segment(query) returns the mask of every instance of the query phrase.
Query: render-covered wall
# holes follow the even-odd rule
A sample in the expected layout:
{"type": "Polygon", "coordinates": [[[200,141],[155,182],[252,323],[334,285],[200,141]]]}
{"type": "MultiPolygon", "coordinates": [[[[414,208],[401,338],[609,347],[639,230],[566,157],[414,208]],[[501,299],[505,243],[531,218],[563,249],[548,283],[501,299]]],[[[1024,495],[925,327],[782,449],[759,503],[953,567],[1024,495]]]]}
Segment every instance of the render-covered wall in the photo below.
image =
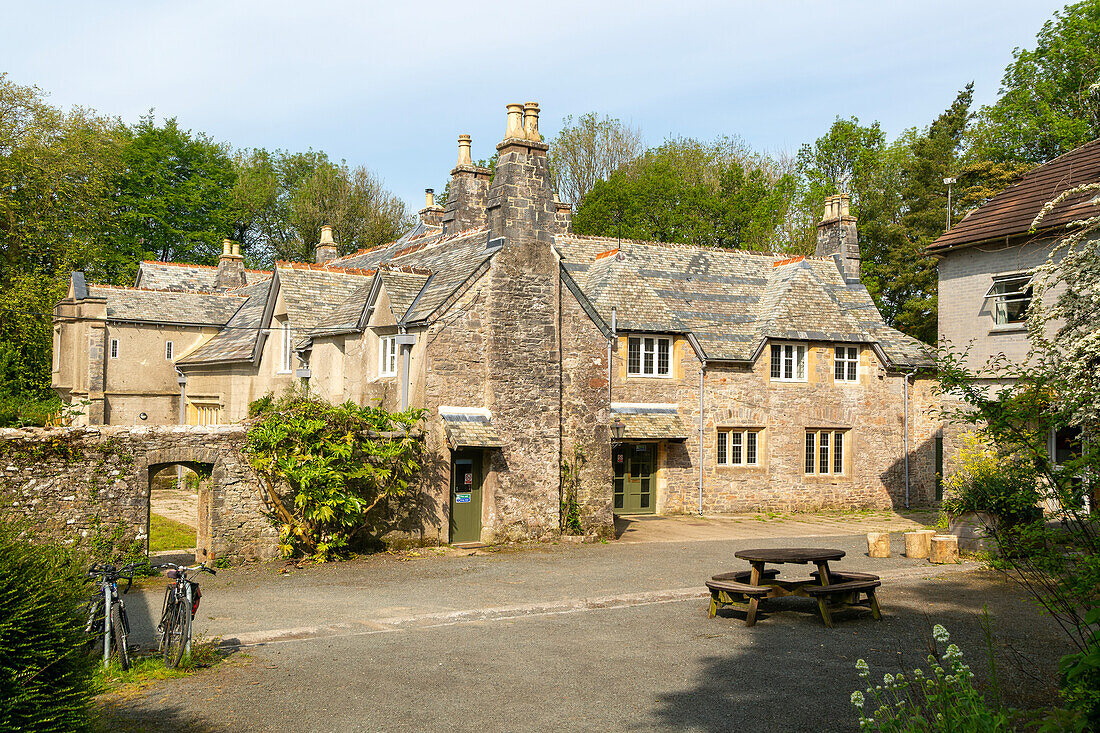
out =
{"type": "MultiPolygon", "coordinates": [[[[938,337],[956,350],[970,349],[966,364],[972,369],[978,369],[994,356],[1002,354],[1012,363],[1024,363],[1030,347],[1025,323],[998,325],[994,323],[994,301],[985,297],[993,283],[994,276],[1029,273],[1047,262],[1052,246],[1050,238],[1010,246],[987,245],[968,247],[944,253],[938,263],[938,337]]],[[[1056,287],[1048,297],[1056,297],[1059,291],[1056,287]]]]}
{"type": "Polygon", "coordinates": [[[244,427],[111,427],[0,429],[0,495],[39,530],[69,542],[93,533],[97,516],[104,527],[126,526],[131,536],[144,540],[148,536],[150,479],[159,469],[175,463],[211,471],[208,497],[200,497],[200,505],[208,507],[209,515],[200,518],[200,537],[209,537],[209,546],[198,548],[198,560],[268,559],[277,556],[277,532],[266,516],[255,475],[240,452],[245,442],[244,427]]]}

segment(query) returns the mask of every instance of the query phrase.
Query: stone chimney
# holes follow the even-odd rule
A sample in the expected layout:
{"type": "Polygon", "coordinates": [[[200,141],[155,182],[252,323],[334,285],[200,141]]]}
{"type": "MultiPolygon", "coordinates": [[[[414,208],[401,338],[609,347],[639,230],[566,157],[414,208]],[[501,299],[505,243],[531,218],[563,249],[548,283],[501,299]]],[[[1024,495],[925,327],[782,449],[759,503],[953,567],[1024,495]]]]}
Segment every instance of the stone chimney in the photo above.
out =
{"type": "Polygon", "coordinates": [[[425,207],[419,211],[420,220],[424,225],[439,226],[443,223],[444,210],[443,207],[437,206],[434,201],[434,189],[429,188],[425,190],[425,207]]]}
{"type": "Polygon", "coordinates": [[[491,173],[489,169],[475,166],[472,161],[470,135],[464,134],[458,137],[459,152],[456,167],[452,169],[447,199],[441,220],[445,233],[454,233],[486,224],[486,203],[491,173]]]}
{"type": "Polygon", "coordinates": [[[541,141],[538,126],[539,106],[532,101],[525,104],[507,104],[508,116],[504,140],[497,145],[498,159],[488,196],[486,212],[491,231],[490,238],[504,237],[506,241],[532,237],[541,242],[552,243],[554,235],[566,232],[553,186],[547,155],[549,146],[541,141]]]}
{"type": "Polygon", "coordinates": [[[823,220],[818,223],[816,257],[833,257],[846,281],[851,283],[859,282],[861,258],[857,236],[856,218],[850,214],[849,194],[840,194],[826,198],[823,220]]]}
{"type": "Polygon", "coordinates": [[[239,250],[239,244],[228,239],[223,239],[223,252],[219,258],[215,282],[216,289],[221,290],[239,287],[246,284],[246,275],[244,267],[244,259],[239,250]]]}
{"type": "Polygon", "coordinates": [[[316,246],[315,251],[315,260],[317,264],[322,264],[338,258],[338,250],[332,234],[333,227],[330,225],[325,225],[321,227],[320,240],[316,246]]]}

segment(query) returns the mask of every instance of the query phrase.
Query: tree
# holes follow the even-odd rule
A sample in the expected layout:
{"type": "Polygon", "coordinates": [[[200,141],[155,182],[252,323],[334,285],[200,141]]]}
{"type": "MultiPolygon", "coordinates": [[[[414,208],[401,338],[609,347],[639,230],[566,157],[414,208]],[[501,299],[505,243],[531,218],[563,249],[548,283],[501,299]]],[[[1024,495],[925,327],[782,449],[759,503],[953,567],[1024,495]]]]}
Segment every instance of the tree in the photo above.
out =
{"type": "Polygon", "coordinates": [[[564,119],[562,127],[550,147],[550,162],[554,185],[560,196],[576,208],[598,181],[608,179],[616,170],[635,159],[644,150],[640,131],[606,115],[600,119],[593,111],[574,119],[570,115],[564,119]]]}
{"type": "Polygon", "coordinates": [[[151,113],[125,132],[126,141],[122,149],[122,169],[115,194],[122,235],[142,250],[163,261],[214,262],[221,250],[221,241],[234,233],[230,193],[236,181],[236,175],[226,147],[203,134],[180,129],[174,118],[166,120],[162,127],[157,127],[151,113]]]}
{"type": "Polygon", "coordinates": [[[1038,35],[1034,49],[1015,49],[1013,62],[1005,69],[997,102],[982,109],[974,139],[979,158],[1000,162],[1026,163],[1033,165],[1043,163],[1100,136],[1100,0],[1085,0],[1067,7],[1045,23],[1038,35]]]}
{"type": "Polygon", "coordinates": [[[313,247],[319,239],[321,226],[331,224],[343,251],[352,251],[392,241],[412,225],[402,201],[385,189],[381,181],[364,167],[349,168],[345,163],[335,164],[322,152],[290,153],[257,149],[237,152],[233,159],[237,174],[237,184],[231,194],[235,218],[246,255],[256,264],[269,265],[275,260],[308,261],[313,259],[313,247]]]}
{"type": "Polygon", "coordinates": [[[41,400],[55,400],[50,390],[51,310],[63,295],[70,270],[87,270],[100,281],[117,282],[132,274],[132,265],[124,264],[128,253],[115,247],[118,233],[111,192],[120,168],[121,140],[117,123],[78,107],[66,112],[48,105],[40,88],[18,86],[0,72],[0,294],[0,413],[10,416],[41,400]]]}

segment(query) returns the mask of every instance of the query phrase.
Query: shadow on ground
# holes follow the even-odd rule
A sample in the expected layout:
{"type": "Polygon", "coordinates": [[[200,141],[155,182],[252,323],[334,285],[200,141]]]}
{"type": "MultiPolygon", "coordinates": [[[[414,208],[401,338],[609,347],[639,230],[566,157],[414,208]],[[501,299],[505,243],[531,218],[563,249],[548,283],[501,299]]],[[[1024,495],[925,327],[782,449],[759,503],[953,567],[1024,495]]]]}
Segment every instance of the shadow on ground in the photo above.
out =
{"type": "Polygon", "coordinates": [[[726,631],[732,623],[754,638],[728,655],[703,657],[696,678],[680,691],[659,697],[652,712],[662,727],[677,730],[724,731],[745,729],[754,720],[765,730],[791,730],[856,730],[858,717],[849,700],[852,692],[863,687],[855,669],[856,660],[865,659],[871,668],[871,682],[880,684],[884,673],[910,672],[919,666],[927,670],[927,657],[931,648],[931,627],[938,623],[944,625],[974,671],[979,688],[988,692],[989,656],[980,625],[980,611],[985,603],[994,621],[993,651],[1004,705],[1027,708],[1057,704],[1056,669],[1059,656],[1070,651],[1054,624],[991,574],[982,573],[978,584],[972,572],[967,579],[957,575],[893,593],[886,582],[880,597],[885,618],[879,623],[857,610],[840,617],[834,629],[824,627],[814,605],[801,598],[782,599],[759,617],[755,628],[743,628],[744,613],[725,608],[714,622],[726,631]],[[982,593],[982,587],[999,586],[994,593],[982,593]]]}
{"type": "Polygon", "coordinates": [[[112,733],[142,733],[147,731],[168,732],[211,733],[224,729],[203,719],[188,708],[185,702],[176,703],[166,702],[151,711],[145,708],[132,708],[128,706],[126,698],[122,698],[100,703],[98,710],[99,718],[94,730],[112,733]]]}

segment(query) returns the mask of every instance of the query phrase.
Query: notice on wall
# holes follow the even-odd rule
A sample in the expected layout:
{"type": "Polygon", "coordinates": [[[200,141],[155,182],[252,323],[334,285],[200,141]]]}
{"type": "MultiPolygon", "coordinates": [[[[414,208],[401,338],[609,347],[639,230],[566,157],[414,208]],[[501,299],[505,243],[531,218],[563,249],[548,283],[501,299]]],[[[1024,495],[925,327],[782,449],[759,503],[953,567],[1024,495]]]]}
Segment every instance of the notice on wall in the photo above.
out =
{"type": "Polygon", "coordinates": [[[458,493],[455,500],[457,504],[467,503],[471,502],[471,493],[458,493]]]}
{"type": "Polygon", "coordinates": [[[464,484],[468,486],[472,485],[473,481],[473,477],[472,473],[466,473],[464,479],[464,484]]]}

